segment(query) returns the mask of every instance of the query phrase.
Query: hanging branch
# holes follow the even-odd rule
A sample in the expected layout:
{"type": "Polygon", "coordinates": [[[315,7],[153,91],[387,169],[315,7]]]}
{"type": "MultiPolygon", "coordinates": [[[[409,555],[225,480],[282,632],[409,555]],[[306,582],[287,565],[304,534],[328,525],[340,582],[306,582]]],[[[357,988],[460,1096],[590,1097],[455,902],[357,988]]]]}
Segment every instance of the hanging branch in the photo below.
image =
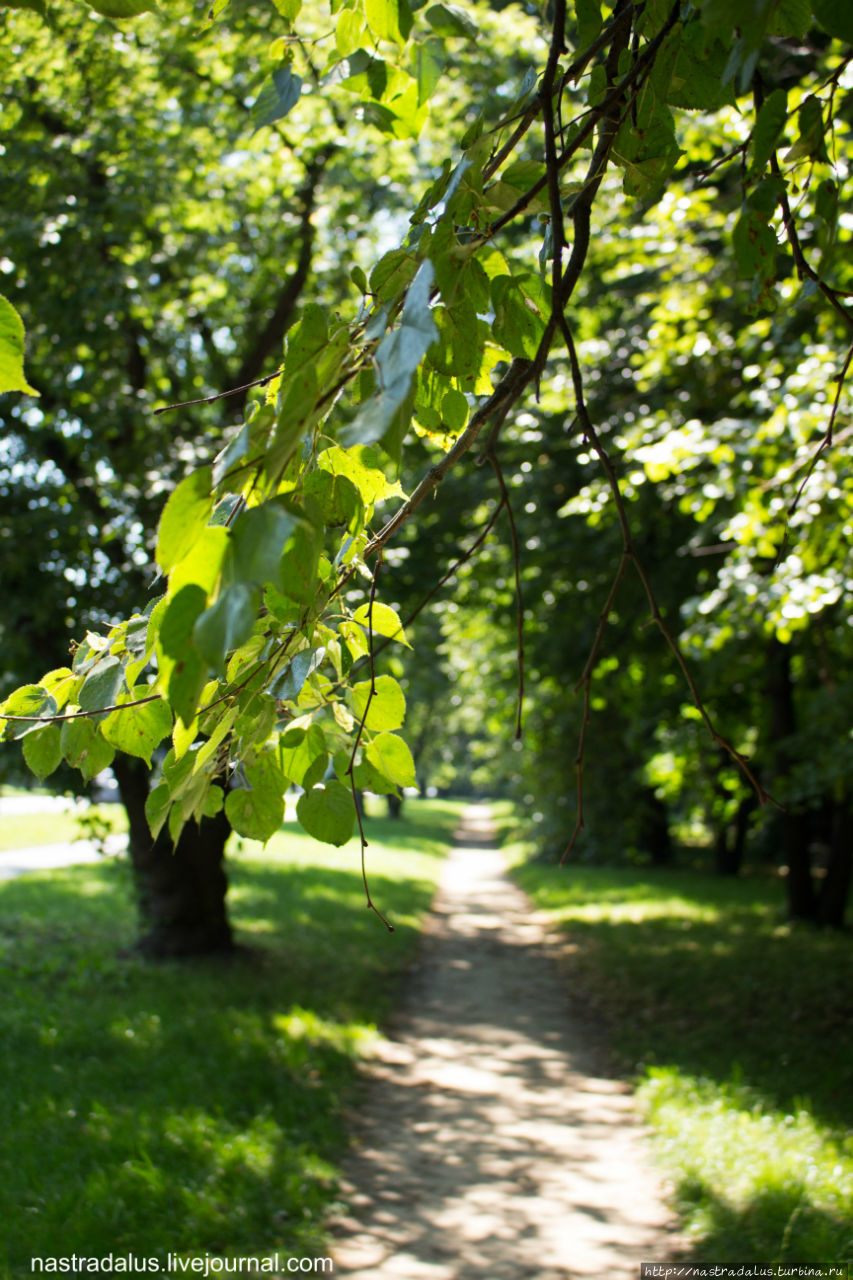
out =
{"type": "Polygon", "coordinates": [[[518,672],[517,699],[517,707],[515,739],[520,740],[522,736],[523,707],[525,688],[524,615],[520,563],[520,555],[518,534],[507,487],[500,465],[494,453],[490,453],[488,459],[497,480],[501,493],[501,502],[498,510],[502,508],[506,511],[509,524],[514,570],[516,605],[516,641],[518,672]]]}
{"type": "Polygon", "coordinates": [[[205,397],[172,403],[154,410],[154,417],[173,410],[186,407],[213,403],[223,399],[269,383],[283,371],[279,368],[276,372],[254,380],[248,383],[205,397]]]}
{"type": "Polygon", "coordinates": [[[818,446],[813,456],[796,495],[788,510],[788,518],[794,514],[810,478],[814,471],[823,453],[832,446],[834,427],[840,405],[841,398],[853,356],[853,344],[850,345],[840,373],[836,375],[837,387],[827,429],[818,446]]]}
{"type": "Polygon", "coordinates": [[[370,667],[370,687],[364,711],[356,733],[348,767],[345,773],[349,776],[352,795],[358,824],[361,850],[361,871],[367,908],[375,913],[390,932],[394,932],[394,927],[376,906],[371,897],[366,870],[365,851],[369,845],[364,830],[362,813],[354,777],[355,757],[359,748],[372,701],[376,693],[375,680],[375,659],[373,621],[373,610],[375,599],[378,574],[382,563],[381,552],[373,572],[368,607],[368,652],[370,667]]]}
{"type": "MultiPolygon", "coordinates": [[[[761,784],[746,759],[716,728],[704,704],[689,666],[678,642],[662,616],[654,589],[634,543],[623,495],[613,464],[590,418],[586,404],[581,370],[572,333],[564,318],[561,327],[569,353],[578,419],[585,439],[590,444],[602,468],[615,505],[623,543],[623,556],[594,640],[592,657],[597,655],[603,633],[627,564],[631,563],[636,571],[648,603],[651,617],[676,660],[695,706],[710,736],[735,762],[749,780],[761,804],[777,803],[761,784]]],[[[588,694],[593,669],[589,661],[580,682],[588,694]]],[[[583,765],[582,750],[584,745],[586,729],[585,723],[581,729],[580,758],[576,763],[579,779],[583,765]]],[[[563,855],[563,861],[568,857],[582,823],[576,829],[563,855]]],[[[584,715],[588,717],[589,705],[588,695],[585,699],[584,715]]]]}

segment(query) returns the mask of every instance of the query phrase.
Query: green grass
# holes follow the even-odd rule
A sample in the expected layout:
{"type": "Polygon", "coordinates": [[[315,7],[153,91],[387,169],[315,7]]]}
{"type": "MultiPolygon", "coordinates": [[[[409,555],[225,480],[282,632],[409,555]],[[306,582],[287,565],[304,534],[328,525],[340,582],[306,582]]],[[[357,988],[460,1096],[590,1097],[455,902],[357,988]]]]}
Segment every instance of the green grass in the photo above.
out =
{"type": "Polygon", "coordinates": [[[691,1243],[690,1260],[729,1265],[760,1261],[802,1265],[853,1261],[853,938],[782,923],[782,891],[772,879],[731,881],[691,872],[566,867],[561,869],[530,863],[516,866],[515,875],[536,903],[567,931],[568,980],[579,999],[604,1019],[618,1072],[638,1083],[640,1101],[655,1132],[660,1157],[676,1187],[677,1202],[691,1243]]]}
{"type": "Polygon", "coordinates": [[[70,842],[90,836],[89,824],[93,824],[98,834],[102,830],[118,834],[127,831],[126,812],[122,805],[109,803],[92,806],[77,813],[73,811],[54,811],[6,815],[0,822],[0,851],[32,847],[49,844],[70,842]]]}
{"type": "Polygon", "coordinates": [[[336,1196],[337,1162],[346,1143],[344,1108],[353,1098],[356,1065],[387,1015],[413,951],[421,918],[429,906],[440,861],[462,806],[438,801],[407,802],[404,822],[368,821],[370,893],[396,926],[392,936],[365,907],[357,845],[337,851],[315,844],[288,826],[265,849],[243,842],[230,859],[232,917],[245,952],[232,961],[148,964],[116,954],[135,940],[126,866],[116,861],[32,875],[0,884],[0,963],[5,991],[0,1016],[0,1127],[0,1276],[29,1276],[31,1256],[130,1252],[165,1259],[165,1253],[306,1256],[323,1250],[323,1219],[336,1196]]]}

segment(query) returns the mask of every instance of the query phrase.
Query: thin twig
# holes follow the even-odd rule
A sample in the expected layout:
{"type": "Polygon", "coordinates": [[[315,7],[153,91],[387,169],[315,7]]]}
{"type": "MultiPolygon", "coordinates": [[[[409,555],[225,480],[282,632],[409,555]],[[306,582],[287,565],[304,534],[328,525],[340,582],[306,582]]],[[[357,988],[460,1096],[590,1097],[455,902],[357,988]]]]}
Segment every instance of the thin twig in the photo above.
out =
{"type": "Polygon", "coordinates": [[[61,715],[47,716],[26,716],[0,713],[0,720],[7,721],[51,724],[52,723],[62,723],[80,718],[93,718],[113,712],[132,708],[156,701],[162,701],[164,697],[160,694],[155,694],[120,704],[111,705],[91,710],[82,710],[61,715]]]}
{"type": "MultiPolygon", "coordinates": [[[[660,32],[646,47],[631,68],[596,107],[591,110],[585,123],[558,158],[558,167],[561,171],[584,145],[603,119],[608,118],[619,105],[627,92],[651,68],[660,46],[678,20],[681,6],[680,1],[674,5],[660,32]]],[[[491,239],[496,233],[522,213],[530,203],[547,185],[549,179],[547,173],[524,193],[514,205],[492,224],[482,237],[484,241],[491,239]]],[[[613,35],[621,35],[615,25],[613,35]]]]}
{"type": "MultiPolygon", "coordinates": [[[[468,425],[448,452],[422,478],[411,495],[384,526],[368,543],[363,553],[365,558],[378,552],[410,517],[414,511],[435,488],[451,468],[475,443],[483,427],[495,414],[507,412],[518,399],[532,378],[533,365],[530,360],[515,357],[492,394],[471,417],[468,425]]],[[[343,581],[349,581],[353,573],[349,570],[343,581]]]]}
{"type": "Polygon", "coordinates": [[[213,403],[224,398],[241,393],[255,387],[265,385],[281,374],[282,368],[276,372],[227,390],[210,396],[169,404],[153,411],[154,417],[179,408],[213,403]]]}
{"type": "Polygon", "coordinates": [[[810,478],[813,473],[818,462],[824,452],[832,446],[834,426],[838,412],[846,379],[853,357],[853,344],[851,344],[840,372],[836,377],[838,385],[827,429],[808,467],[806,474],[788,511],[789,518],[794,514],[810,478]]]}
{"type": "Polygon", "coordinates": [[[345,773],[349,776],[352,795],[359,831],[361,851],[361,871],[367,908],[375,913],[385,926],[389,932],[394,932],[394,927],[377,908],[371,897],[366,870],[365,853],[368,843],[364,830],[362,814],[354,777],[355,757],[358,750],[371,704],[376,692],[375,681],[375,662],[373,620],[373,610],[375,599],[378,575],[382,562],[381,553],[373,573],[369,598],[367,618],[368,624],[368,652],[370,664],[370,686],[363,714],[355,737],[348,767],[345,773]]]}
{"type": "Polygon", "coordinates": [[[606,628],[614,607],[617,594],[629,562],[627,554],[623,551],[618,569],[613,581],[603,610],[600,615],[597,629],[582,676],[575,688],[576,695],[582,688],[584,693],[582,716],[575,761],[577,806],[576,824],[561,858],[561,865],[568,859],[581,832],[585,827],[584,810],[583,772],[587,731],[591,717],[591,693],[593,673],[603,641],[606,628]]]}
{"type": "MultiPolygon", "coordinates": [[[[612,462],[590,418],[586,404],[581,371],[573,336],[565,318],[561,318],[561,326],[569,354],[578,420],[603,470],[615,505],[623,543],[623,561],[633,563],[648,603],[651,617],[676,661],[697,710],[710,736],[736,763],[748,779],[761,803],[777,803],[761,784],[746,759],[716,728],[704,704],[692,673],[681,648],[662,616],[654,589],[635,546],[619,481],[612,462]]],[[[615,599],[615,592],[625,572],[621,564],[593,645],[595,653],[615,599]]],[[[589,661],[579,684],[583,685],[592,677],[589,661]]],[[[579,830],[578,825],[562,858],[567,858],[579,830]]],[[[586,729],[582,724],[580,747],[584,746],[586,729]]],[[[582,755],[577,765],[579,779],[581,774],[583,762],[582,755]]],[[[585,715],[589,712],[585,698],[585,715]]]]}
{"type": "MultiPolygon", "coordinates": [[[[497,504],[494,511],[471,546],[458,558],[408,616],[402,625],[404,631],[410,626],[426,606],[463,565],[469,561],[485,541],[496,522],[503,507],[503,497],[497,504]]],[[[390,637],[376,652],[381,653],[386,644],[393,643],[390,637]]]]}
{"type": "Polygon", "coordinates": [[[525,688],[524,614],[520,564],[520,554],[518,534],[510,499],[504,476],[496,456],[493,452],[488,459],[496,477],[501,493],[501,505],[506,511],[509,525],[514,568],[516,603],[516,637],[518,670],[517,709],[515,739],[520,740],[522,736],[523,708],[525,688]]]}

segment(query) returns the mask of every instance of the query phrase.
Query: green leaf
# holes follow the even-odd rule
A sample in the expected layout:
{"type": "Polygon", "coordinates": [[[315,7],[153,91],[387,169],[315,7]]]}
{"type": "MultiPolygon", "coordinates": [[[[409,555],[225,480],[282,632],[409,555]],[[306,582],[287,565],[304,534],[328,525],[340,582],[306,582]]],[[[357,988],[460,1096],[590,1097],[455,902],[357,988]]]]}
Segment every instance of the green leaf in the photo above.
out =
{"type": "Polygon", "coordinates": [[[207,670],[195,645],[193,635],[195,623],[205,609],[207,596],[203,588],[196,583],[189,583],[179,589],[169,601],[161,620],[156,644],[160,670],[159,684],[183,724],[188,727],[192,721],[207,674],[207,670]]]}
{"type": "Polygon", "coordinates": [[[246,748],[253,745],[263,745],[271,735],[278,718],[278,710],[276,699],[267,692],[258,692],[249,697],[248,703],[242,708],[234,727],[234,736],[240,740],[240,751],[245,755],[246,748]]]}
{"type": "Polygon", "coordinates": [[[263,87],[251,109],[251,117],[254,125],[253,134],[287,115],[300,99],[302,87],[302,79],[291,71],[289,61],[285,61],[275,68],[263,87]]]}
{"type": "Polygon", "coordinates": [[[495,315],[493,334],[496,341],[514,356],[530,359],[535,358],[544,329],[544,322],[532,303],[527,300],[512,278],[507,276],[498,276],[491,281],[491,289],[495,315]]]}
{"type": "MultiPolygon", "coordinates": [[[[21,716],[31,718],[48,718],[56,715],[58,708],[55,700],[41,685],[25,685],[14,691],[0,707],[0,716],[21,716]]],[[[31,719],[16,722],[10,719],[6,722],[5,735],[7,739],[17,739],[29,734],[41,727],[37,720],[31,719]]]]}
{"type": "Polygon", "coordinates": [[[369,29],[377,40],[387,40],[404,45],[412,26],[412,14],[407,0],[365,0],[365,15],[369,29]]]}
{"type": "Polygon", "coordinates": [[[342,58],[347,58],[357,50],[362,44],[365,31],[365,24],[362,15],[350,9],[343,9],[338,15],[335,34],[336,49],[342,58]]]}
{"type": "MultiPolygon", "coordinates": [[[[170,708],[164,700],[158,700],[114,712],[104,720],[101,726],[101,732],[106,741],[123,753],[142,759],[151,767],[152,752],[172,731],[173,723],[170,708]]],[[[134,689],[133,698],[138,699],[151,694],[148,686],[139,686],[134,689]]]]}
{"type": "Polygon", "coordinates": [[[356,683],[349,692],[349,700],[354,714],[360,723],[366,711],[368,712],[363,727],[370,731],[385,731],[399,729],[404,722],[406,706],[404,694],[397,681],[388,674],[377,676],[375,683],[375,694],[371,697],[371,680],[356,683]]]}
{"type": "Polygon", "coordinates": [[[89,0],[90,5],[95,11],[104,16],[117,19],[123,19],[136,16],[154,9],[155,5],[145,0],[89,0]]]}
{"type": "Polygon", "coordinates": [[[111,764],[115,754],[113,747],[101,736],[96,727],[90,719],[82,717],[67,721],[63,724],[61,732],[61,747],[63,756],[70,765],[79,769],[85,779],[90,780],[111,764]]]}
{"type": "Polygon", "coordinates": [[[254,764],[246,768],[245,772],[250,788],[230,791],[225,800],[225,812],[231,824],[240,835],[266,843],[281,826],[284,816],[286,781],[271,754],[267,752],[262,754],[254,764]]]}
{"type": "Polygon", "coordinates": [[[601,0],[576,0],[575,8],[578,26],[577,45],[579,50],[587,47],[598,35],[602,26],[601,0]]]}
{"type": "Polygon", "coordinates": [[[812,0],[776,0],[766,32],[768,36],[804,38],[812,26],[812,0]]]}
{"type": "Polygon", "coordinates": [[[62,709],[71,698],[79,679],[68,667],[55,669],[45,674],[41,679],[40,684],[53,698],[58,710],[62,709]]]}
{"type": "Polygon", "coordinates": [[[324,732],[319,725],[311,724],[306,732],[301,730],[289,731],[282,736],[279,746],[279,761],[284,777],[298,786],[305,786],[305,778],[309,771],[321,760],[324,773],[327,759],[326,741],[324,732]]]}
{"type": "Polygon", "coordinates": [[[356,816],[351,790],[338,781],[334,779],[306,791],[299,799],[296,806],[297,818],[307,833],[316,839],[337,847],[344,845],[352,836],[356,816]]]}
{"type": "Polygon", "coordinates": [[[479,370],[482,356],[481,337],[482,330],[474,305],[469,299],[463,296],[456,299],[452,307],[440,307],[436,312],[439,336],[439,342],[430,350],[429,362],[437,371],[450,377],[473,379],[479,370]]]}
{"type": "Polygon", "coordinates": [[[299,521],[280,502],[273,500],[243,512],[232,528],[232,554],[229,570],[237,580],[262,586],[268,583],[279,585],[282,554],[299,521]]]}
{"type": "Polygon", "coordinates": [[[50,775],[58,766],[62,760],[61,731],[58,725],[50,724],[26,736],[23,742],[23,755],[29,769],[41,780],[50,775]]]}
{"type": "Polygon", "coordinates": [[[0,393],[8,391],[17,391],[36,396],[40,394],[25,380],[23,364],[25,348],[25,332],[23,323],[17,311],[7,299],[0,294],[0,393]]]}
{"type": "Polygon", "coordinates": [[[162,782],[150,791],[145,802],[145,814],[152,837],[155,841],[168,817],[172,802],[171,790],[166,782],[162,782]]]}
{"type": "Polygon", "coordinates": [[[345,450],[336,444],[322,452],[317,461],[318,467],[335,475],[340,475],[349,479],[358,491],[366,508],[390,496],[405,496],[398,481],[390,481],[379,463],[376,450],[369,446],[358,446],[345,450]]]}
{"type": "Polygon", "coordinates": [[[401,787],[414,786],[416,781],[414,763],[409,747],[404,740],[394,733],[385,732],[380,734],[365,746],[365,757],[383,776],[396,785],[401,787]]]}
{"type": "Polygon", "coordinates": [[[27,9],[38,13],[43,17],[47,15],[47,5],[46,0],[6,0],[5,4],[0,5],[0,8],[27,9]]]}
{"type": "Polygon", "coordinates": [[[222,810],[224,802],[224,793],[222,787],[212,784],[205,793],[203,803],[202,816],[209,817],[213,817],[222,810]]]}
{"type": "Polygon", "coordinates": [[[365,758],[362,758],[355,766],[353,773],[353,780],[357,789],[379,795],[398,794],[398,787],[386,777],[365,758]]]}
{"type": "Polygon", "coordinates": [[[185,586],[191,584],[202,587],[206,595],[211,595],[216,588],[230,543],[231,536],[230,529],[208,525],[202,529],[189,551],[169,573],[169,592],[173,597],[185,586]]]}
{"type": "Polygon", "coordinates": [[[387,302],[396,297],[408,284],[414,276],[418,268],[418,264],[412,252],[404,249],[394,249],[385,254],[374,267],[370,274],[370,289],[380,301],[387,302]]]}
{"type": "Polygon", "coordinates": [[[178,592],[168,600],[160,624],[157,640],[157,646],[161,654],[176,659],[181,658],[190,643],[195,623],[207,605],[207,594],[199,584],[191,583],[180,588],[178,592]]]}
{"type": "Polygon", "coordinates": [[[200,615],[193,628],[193,636],[199,653],[212,669],[224,676],[226,655],[244,643],[250,635],[257,616],[261,597],[258,589],[241,582],[236,582],[227,587],[213,604],[200,615]]]}
{"type": "Polygon", "coordinates": [[[297,699],[309,675],[320,666],[325,657],[326,651],[324,646],[302,650],[294,656],[285,672],[273,682],[269,690],[273,697],[283,701],[297,699]]]}
{"type": "Polygon", "coordinates": [[[285,595],[303,604],[311,604],[316,598],[318,589],[317,572],[320,550],[314,530],[305,522],[301,522],[297,527],[283,557],[280,572],[280,582],[285,595]]]}
{"type": "Polygon", "coordinates": [[[787,119],[787,92],[783,89],[776,89],[766,98],[757,115],[752,138],[753,157],[750,171],[754,175],[762,174],[770,159],[787,119]]]}
{"type": "Polygon", "coordinates": [[[331,473],[325,469],[317,469],[309,475],[304,484],[304,494],[317,502],[323,523],[330,528],[345,527],[355,536],[364,524],[364,506],[359,491],[348,477],[331,473]]]}
{"type": "Polygon", "coordinates": [[[828,162],[823,115],[823,105],[815,95],[809,95],[800,106],[798,112],[798,120],[799,136],[797,142],[785,154],[784,158],[787,163],[805,158],[821,162],[828,162]]]}
{"type": "Polygon", "coordinates": [[[739,277],[745,279],[757,277],[768,280],[775,276],[775,266],[777,247],[776,235],[766,216],[754,208],[745,206],[735,225],[733,232],[733,241],[739,277]]]}
{"type": "Polygon", "coordinates": [[[477,39],[480,33],[479,28],[466,10],[457,5],[445,3],[433,4],[425,13],[426,20],[439,35],[446,36],[456,36],[473,40],[477,39]]]}
{"type": "Polygon", "coordinates": [[[249,452],[250,436],[249,426],[246,422],[216,457],[212,465],[212,481],[215,488],[219,489],[234,469],[236,469],[249,452]]]}
{"type": "Polygon", "coordinates": [[[201,695],[207,679],[207,669],[198,651],[193,647],[188,647],[181,658],[176,660],[168,677],[168,701],[186,728],[190,725],[195,715],[201,695]]]}
{"type": "Polygon", "coordinates": [[[302,0],[272,0],[277,11],[286,19],[292,23],[298,16],[302,7],[302,0]]]}
{"type": "Polygon", "coordinates": [[[78,696],[78,702],[82,711],[95,712],[114,705],[123,682],[122,664],[116,656],[109,654],[102,658],[92,667],[83,683],[78,696]]]}
{"type": "Polygon", "coordinates": [[[389,606],[374,600],[371,610],[370,604],[365,604],[356,609],[352,619],[366,629],[372,628],[373,634],[393,639],[407,647],[411,648],[404,631],[397,612],[389,606]]]}
{"type": "Polygon", "coordinates": [[[444,50],[440,40],[429,40],[415,45],[412,61],[412,71],[417,84],[417,101],[419,107],[429,101],[441,77],[444,63],[444,50]]]}
{"type": "Polygon", "coordinates": [[[345,443],[369,444],[384,437],[395,415],[410,393],[413,377],[423,357],[439,335],[430,307],[430,301],[434,272],[431,262],[425,261],[420,267],[408,290],[398,325],[383,337],[375,356],[379,387],[377,393],[368,400],[344,435],[345,443]]]}
{"type": "Polygon", "coordinates": [[[849,44],[853,44],[853,9],[848,0],[812,0],[812,9],[815,17],[822,27],[830,34],[844,41],[849,44]]]}
{"type": "Polygon", "coordinates": [[[213,501],[211,493],[212,476],[211,467],[204,467],[193,473],[180,482],[167,501],[159,522],[156,555],[156,562],[164,572],[183,559],[192,548],[206,526],[213,509],[213,501]]]}

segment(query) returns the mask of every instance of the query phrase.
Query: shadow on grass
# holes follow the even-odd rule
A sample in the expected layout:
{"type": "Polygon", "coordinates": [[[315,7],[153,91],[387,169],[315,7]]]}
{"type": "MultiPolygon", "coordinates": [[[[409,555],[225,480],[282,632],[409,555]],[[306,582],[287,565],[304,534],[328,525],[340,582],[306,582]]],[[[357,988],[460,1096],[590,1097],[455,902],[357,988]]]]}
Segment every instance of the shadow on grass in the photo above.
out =
{"type": "MultiPolygon", "coordinates": [[[[840,1265],[849,1260],[853,1247],[853,1231],[842,1215],[829,1212],[809,1202],[807,1187],[769,1188],[758,1192],[743,1206],[737,1208],[700,1180],[685,1180],[678,1188],[677,1209],[688,1218],[698,1211],[702,1228],[702,1240],[678,1261],[701,1266],[720,1265],[736,1269],[746,1263],[798,1268],[801,1275],[806,1267],[840,1265]],[[773,1256],[768,1256],[768,1239],[774,1242],[773,1256]]],[[[839,1269],[838,1276],[846,1276],[847,1271],[839,1269]]]]}
{"type": "Polygon", "coordinates": [[[0,1010],[0,1119],[5,1137],[0,1155],[0,1276],[29,1276],[31,1256],[134,1254],[164,1261],[167,1251],[310,1255],[322,1249],[322,1220],[336,1193],[335,1160],[346,1143],[342,1115],[353,1084],[355,1059],[388,1009],[414,949],[417,918],[431,902],[436,825],[393,823],[395,854],[379,853],[370,890],[396,922],[392,937],[365,908],[358,853],[330,851],[328,861],[236,858],[230,865],[232,911],[242,949],[238,959],[149,965],[116,955],[135,938],[127,870],[117,863],[82,867],[6,882],[0,892],[0,963],[6,997],[0,1010]]]}
{"type": "Polygon", "coordinates": [[[778,884],[763,880],[725,881],[701,874],[570,867],[562,870],[530,864],[517,870],[517,877],[538,904],[553,913],[565,930],[569,981],[581,1006],[602,1016],[623,1075],[647,1080],[643,1087],[684,1212],[701,1242],[690,1261],[833,1263],[853,1253],[849,1213],[853,1200],[853,945],[851,937],[783,923],[778,884]]]}
{"type": "Polygon", "coordinates": [[[848,1126],[853,1118],[853,938],[784,924],[778,912],[773,882],[716,880],[708,876],[665,873],[640,875],[627,870],[551,869],[538,866],[519,869],[518,878],[539,905],[555,912],[568,933],[570,968],[582,985],[587,1001],[606,1017],[623,1069],[635,1070],[659,1063],[675,1064],[688,1074],[739,1081],[761,1092],[768,1105],[786,1112],[807,1099],[814,1115],[829,1124],[848,1126]]]}

